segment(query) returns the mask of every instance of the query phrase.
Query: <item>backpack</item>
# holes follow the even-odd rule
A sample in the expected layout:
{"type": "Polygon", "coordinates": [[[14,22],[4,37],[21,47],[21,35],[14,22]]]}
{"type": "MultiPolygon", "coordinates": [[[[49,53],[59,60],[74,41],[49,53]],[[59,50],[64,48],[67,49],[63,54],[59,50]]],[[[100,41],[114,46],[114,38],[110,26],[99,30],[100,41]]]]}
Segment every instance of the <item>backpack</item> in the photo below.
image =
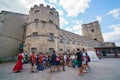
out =
{"type": "Polygon", "coordinates": [[[56,57],[56,61],[60,61],[60,58],[58,57],[56,57]]]}
{"type": "Polygon", "coordinates": [[[88,58],[88,62],[90,62],[91,61],[89,55],[88,58]]]}

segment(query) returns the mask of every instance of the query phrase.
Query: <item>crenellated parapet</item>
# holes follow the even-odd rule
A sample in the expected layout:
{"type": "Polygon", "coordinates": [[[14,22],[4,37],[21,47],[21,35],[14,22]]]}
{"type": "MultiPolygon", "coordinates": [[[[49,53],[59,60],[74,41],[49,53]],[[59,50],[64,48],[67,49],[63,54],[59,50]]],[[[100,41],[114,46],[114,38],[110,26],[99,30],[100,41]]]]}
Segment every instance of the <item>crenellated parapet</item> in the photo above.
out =
{"type": "Polygon", "coordinates": [[[31,23],[37,21],[49,22],[55,24],[57,26],[59,26],[59,14],[57,10],[56,12],[56,9],[52,7],[52,9],[49,5],[45,6],[42,4],[38,5],[40,6],[36,5],[35,5],[32,7],[31,8],[29,12],[29,18],[28,23],[31,23]]]}

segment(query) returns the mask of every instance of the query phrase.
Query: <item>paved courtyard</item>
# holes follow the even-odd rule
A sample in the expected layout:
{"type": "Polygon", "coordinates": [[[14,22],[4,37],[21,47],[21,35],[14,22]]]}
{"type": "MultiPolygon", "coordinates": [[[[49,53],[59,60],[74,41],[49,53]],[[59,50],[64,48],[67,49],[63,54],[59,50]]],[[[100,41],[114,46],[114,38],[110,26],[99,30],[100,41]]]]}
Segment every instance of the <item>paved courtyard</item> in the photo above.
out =
{"type": "Polygon", "coordinates": [[[25,64],[24,66],[24,70],[22,72],[18,73],[13,73],[12,71],[13,65],[14,67],[15,62],[4,63],[0,64],[0,80],[120,80],[120,58],[113,58],[109,59],[103,59],[99,61],[90,62],[89,64],[91,68],[92,69],[89,69],[88,73],[83,74],[85,75],[79,76],[78,73],[77,68],[75,69],[67,67],[66,66],[66,71],[55,72],[53,73],[49,73],[49,69],[47,69],[41,72],[37,73],[30,73],[30,64],[25,64]]]}

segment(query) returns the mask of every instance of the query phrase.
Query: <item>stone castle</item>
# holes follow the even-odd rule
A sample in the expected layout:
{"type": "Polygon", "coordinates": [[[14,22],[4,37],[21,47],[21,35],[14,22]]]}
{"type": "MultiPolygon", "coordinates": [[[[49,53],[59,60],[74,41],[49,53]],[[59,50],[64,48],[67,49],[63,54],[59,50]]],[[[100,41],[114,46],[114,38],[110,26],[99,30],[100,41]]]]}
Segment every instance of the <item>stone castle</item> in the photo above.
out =
{"type": "MultiPolygon", "coordinates": [[[[82,34],[84,35],[78,35],[71,32],[60,29],[59,19],[59,15],[58,10],[57,12],[55,8],[51,8],[48,4],[46,7],[42,4],[38,5],[34,5],[31,9],[30,8],[29,15],[22,14],[11,12],[5,11],[1,11],[0,16],[0,59],[7,60],[13,59],[17,54],[18,52],[18,50],[23,49],[26,53],[30,53],[31,51],[35,51],[36,53],[43,52],[51,52],[53,49],[57,51],[65,51],[63,52],[72,51],[73,49],[80,48],[84,48],[87,50],[94,50],[95,47],[101,47],[107,44],[103,41],[103,39],[99,23],[96,21],[82,25],[82,34]]],[[[113,43],[109,43],[109,46],[114,46],[113,43]]]]}

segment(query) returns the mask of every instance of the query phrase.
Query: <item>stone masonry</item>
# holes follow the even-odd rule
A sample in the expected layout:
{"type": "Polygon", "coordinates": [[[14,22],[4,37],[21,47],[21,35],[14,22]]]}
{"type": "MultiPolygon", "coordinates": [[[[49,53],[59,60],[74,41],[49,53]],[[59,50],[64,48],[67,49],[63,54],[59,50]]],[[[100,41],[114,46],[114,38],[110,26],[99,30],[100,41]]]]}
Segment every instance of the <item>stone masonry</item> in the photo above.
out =
{"type": "MultiPolygon", "coordinates": [[[[83,36],[72,33],[64,30],[60,29],[59,24],[59,15],[57,11],[53,8],[50,8],[50,6],[45,7],[45,6],[41,4],[41,5],[38,6],[36,5],[31,8],[29,12],[29,17],[28,24],[26,28],[26,33],[25,46],[24,48],[25,52],[31,53],[29,52],[34,51],[37,53],[42,52],[48,52],[52,50],[53,49],[57,51],[62,51],[60,50],[67,51],[72,51],[73,49],[80,48],[84,48],[88,50],[94,50],[94,47],[100,47],[103,41],[96,40],[86,37],[88,36],[83,36]]],[[[101,35],[101,32],[96,33],[100,35],[101,35]]],[[[99,35],[94,35],[92,36],[96,37],[99,35]]],[[[101,39],[99,40],[104,40],[99,38],[103,37],[102,36],[98,38],[101,39]]],[[[100,31],[100,28],[98,28],[99,30],[97,31],[100,31]]],[[[99,23],[96,24],[99,25],[99,23]]]]}
{"type": "Polygon", "coordinates": [[[78,35],[71,32],[60,29],[60,25],[59,24],[60,20],[59,19],[59,15],[58,10],[57,12],[55,8],[51,8],[49,5],[45,6],[42,4],[38,5],[34,5],[30,10],[28,15],[17,13],[6,11],[2,11],[0,14],[0,60],[8,60],[13,59],[13,57],[17,55],[19,49],[25,49],[23,50],[27,53],[31,53],[33,51],[37,52],[35,53],[44,52],[49,52],[53,50],[53,49],[59,52],[60,51],[71,51],[77,48],[84,48],[87,50],[94,50],[94,47],[101,47],[104,42],[103,40],[101,30],[98,21],[92,22],[93,23],[83,24],[82,27],[82,31],[83,35],[78,35]],[[20,46],[22,43],[24,47],[20,47],[20,46]]]}

